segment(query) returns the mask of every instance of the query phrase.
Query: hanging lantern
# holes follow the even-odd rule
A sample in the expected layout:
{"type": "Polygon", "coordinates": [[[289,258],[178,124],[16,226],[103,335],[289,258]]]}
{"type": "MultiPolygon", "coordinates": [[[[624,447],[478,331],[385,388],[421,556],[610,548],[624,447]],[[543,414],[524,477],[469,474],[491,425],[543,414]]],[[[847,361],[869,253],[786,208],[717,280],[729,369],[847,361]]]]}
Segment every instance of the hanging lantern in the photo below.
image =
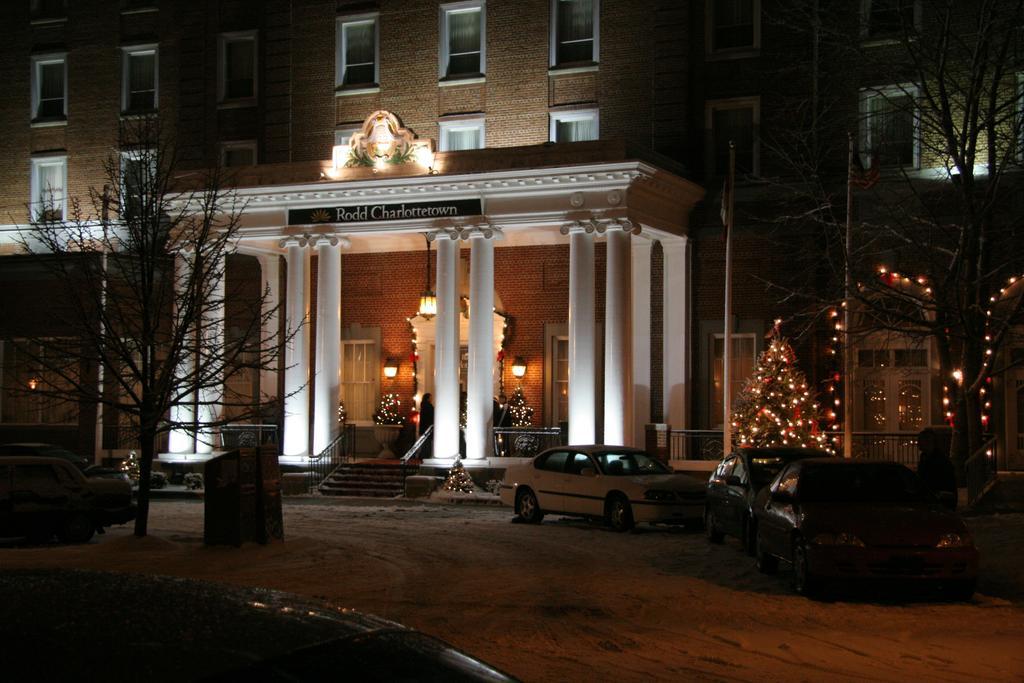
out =
{"type": "Polygon", "coordinates": [[[437,314],[437,299],[435,293],[430,287],[431,271],[430,259],[431,253],[431,242],[429,236],[425,235],[427,243],[426,262],[426,273],[424,290],[419,300],[418,315],[429,320],[437,314]]]}

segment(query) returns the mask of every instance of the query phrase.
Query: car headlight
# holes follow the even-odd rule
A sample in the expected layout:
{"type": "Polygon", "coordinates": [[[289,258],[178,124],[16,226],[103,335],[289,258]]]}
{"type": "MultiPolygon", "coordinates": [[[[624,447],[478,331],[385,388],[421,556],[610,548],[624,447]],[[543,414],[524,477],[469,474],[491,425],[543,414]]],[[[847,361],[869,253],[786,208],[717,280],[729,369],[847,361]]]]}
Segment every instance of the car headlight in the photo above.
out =
{"type": "Polygon", "coordinates": [[[938,548],[953,548],[968,547],[972,545],[972,541],[969,535],[956,533],[948,533],[942,535],[935,547],[938,548]]]}
{"type": "Polygon", "coordinates": [[[644,492],[644,497],[646,500],[663,501],[672,501],[676,499],[676,496],[674,492],[665,490],[648,490],[644,492]]]}
{"type": "Polygon", "coordinates": [[[865,543],[855,535],[847,532],[831,533],[818,533],[812,540],[812,544],[817,545],[845,546],[860,547],[865,547],[865,543]]]}

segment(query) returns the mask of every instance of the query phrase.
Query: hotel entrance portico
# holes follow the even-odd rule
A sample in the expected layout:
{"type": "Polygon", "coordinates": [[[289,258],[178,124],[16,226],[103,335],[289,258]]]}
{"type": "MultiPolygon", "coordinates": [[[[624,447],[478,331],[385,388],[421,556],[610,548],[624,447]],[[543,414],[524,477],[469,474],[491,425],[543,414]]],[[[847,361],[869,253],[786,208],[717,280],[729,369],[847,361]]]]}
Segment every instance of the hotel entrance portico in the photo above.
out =
{"type": "MultiPolygon", "coordinates": [[[[704,194],[700,187],[628,151],[623,143],[591,142],[428,154],[421,162],[344,166],[337,159],[319,164],[264,165],[238,175],[238,194],[247,204],[237,252],[258,257],[264,282],[287,330],[296,330],[283,357],[282,382],[271,373],[261,379],[261,393],[282,397],[282,463],[300,465],[338,436],[338,400],[369,402],[385,392],[399,394],[404,409],[417,407],[424,393],[433,394],[435,410],[433,451],[436,459],[450,462],[460,450],[460,412],[465,401],[465,456],[469,464],[490,458],[493,400],[512,379],[503,356],[524,356],[532,371],[524,383],[539,425],[549,418],[552,381],[544,330],[562,325],[567,331],[568,435],[572,443],[642,444],[644,423],[651,421],[651,247],[660,241],[663,253],[662,347],[657,350],[666,420],[685,426],[689,362],[688,215],[704,194]],[[429,285],[436,294],[436,315],[418,316],[416,302],[424,287],[424,234],[436,254],[429,285]],[[395,380],[380,376],[386,358],[400,364],[395,380]]],[[[352,142],[369,150],[373,116],[352,142]]],[[[355,411],[365,421],[368,412],[363,404],[355,411]]],[[[410,145],[430,145],[410,137],[410,145]]]]}

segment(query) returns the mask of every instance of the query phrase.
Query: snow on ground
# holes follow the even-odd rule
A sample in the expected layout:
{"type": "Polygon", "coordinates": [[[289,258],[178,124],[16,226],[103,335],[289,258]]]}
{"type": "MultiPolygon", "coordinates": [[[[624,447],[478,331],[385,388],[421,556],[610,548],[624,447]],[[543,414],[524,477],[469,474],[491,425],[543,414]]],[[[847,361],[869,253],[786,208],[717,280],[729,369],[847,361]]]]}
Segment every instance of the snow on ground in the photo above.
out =
{"type": "Polygon", "coordinates": [[[444,639],[526,681],[639,680],[782,681],[1024,681],[1024,585],[1024,514],[969,519],[983,553],[983,576],[979,593],[969,604],[849,597],[833,602],[814,602],[792,594],[786,569],[773,577],[759,575],[734,541],[711,547],[698,532],[653,526],[631,534],[617,534],[593,523],[548,517],[540,527],[512,523],[508,508],[385,501],[307,499],[285,504],[286,543],[267,546],[205,547],[201,544],[203,505],[190,501],[154,502],[150,538],[134,539],[128,527],[114,529],[87,545],[0,549],[0,568],[57,566],[166,574],[284,590],[385,616],[444,639]]]}

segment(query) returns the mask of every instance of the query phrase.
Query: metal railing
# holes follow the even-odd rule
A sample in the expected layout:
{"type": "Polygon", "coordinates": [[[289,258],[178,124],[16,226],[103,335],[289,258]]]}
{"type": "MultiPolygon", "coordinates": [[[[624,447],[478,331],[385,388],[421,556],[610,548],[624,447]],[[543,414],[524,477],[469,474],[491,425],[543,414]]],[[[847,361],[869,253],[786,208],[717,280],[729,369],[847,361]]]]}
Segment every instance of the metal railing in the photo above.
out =
{"type": "Polygon", "coordinates": [[[967,505],[973,505],[978,502],[981,498],[994,483],[997,477],[998,441],[996,437],[992,436],[965,462],[965,472],[967,488],[967,505]]]}
{"type": "Polygon", "coordinates": [[[424,433],[419,436],[413,444],[401,458],[403,465],[413,459],[422,459],[421,455],[423,450],[431,440],[434,425],[430,425],[424,433]]]}
{"type": "MultiPolygon", "coordinates": [[[[919,457],[916,433],[873,432],[853,432],[853,457],[863,459],[889,461],[916,467],[919,457]]],[[[719,460],[723,454],[723,433],[719,430],[692,430],[672,429],[670,435],[670,458],[674,460],[719,460]]]]}
{"type": "Polygon", "coordinates": [[[566,431],[559,427],[497,427],[493,429],[494,453],[496,457],[531,457],[548,448],[566,445],[568,440],[566,431]]]}
{"type": "Polygon", "coordinates": [[[340,464],[351,460],[351,450],[353,439],[354,425],[345,425],[339,435],[324,449],[319,453],[310,457],[307,472],[307,488],[310,493],[315,493],[320,485],[340,464]]]}

